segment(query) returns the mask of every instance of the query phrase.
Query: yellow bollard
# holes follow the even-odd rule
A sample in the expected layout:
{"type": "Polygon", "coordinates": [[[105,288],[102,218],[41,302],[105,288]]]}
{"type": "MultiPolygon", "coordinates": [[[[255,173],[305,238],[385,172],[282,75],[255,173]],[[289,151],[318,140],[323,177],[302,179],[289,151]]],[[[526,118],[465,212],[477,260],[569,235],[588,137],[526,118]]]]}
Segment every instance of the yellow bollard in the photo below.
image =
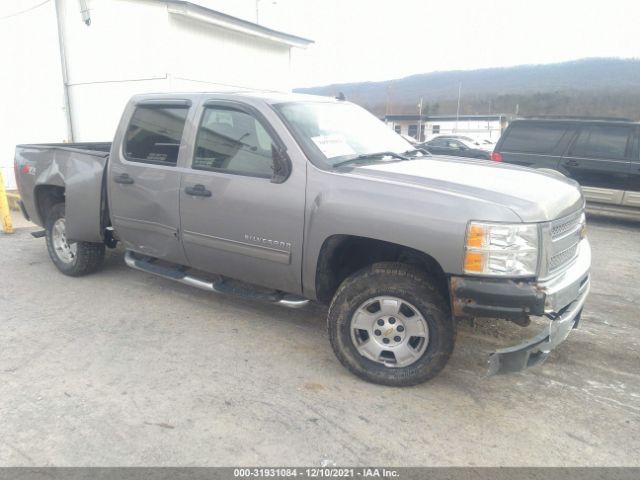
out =
{"type": "Polygon", "coordinates": [[[1,170],[0,173],[0,215],[2,222],[3,231],[6,233],[13,233],[13,229],[9,206],[4,184],[4,181],[1,170]]]}

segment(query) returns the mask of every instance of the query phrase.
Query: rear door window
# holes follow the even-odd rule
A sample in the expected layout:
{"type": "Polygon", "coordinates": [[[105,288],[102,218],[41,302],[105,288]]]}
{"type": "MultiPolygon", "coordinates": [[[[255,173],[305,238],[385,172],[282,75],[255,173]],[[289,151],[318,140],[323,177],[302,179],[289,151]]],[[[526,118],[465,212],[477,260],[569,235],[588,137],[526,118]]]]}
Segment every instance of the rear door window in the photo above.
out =
{"type": "Polygon", "coordinates": [[[547,154],[551,154],[560,141],[568,130],[568,126],[561,124],[545,124],[517,123],[512,125],[506,138],[501,147],[502,152],[526,153],[547,154]]]}
{"type": "Polygon", "coordinates": [[[189,107],[138,106],[135,110],[126,132],[124,147],[125,158],[130,161],[163,165],[176,166],[180,144],[189,107]]]}
{"type": "Polygon", "coordinates": [[[631,127],[601,125],[583,127],[569,152],[569,156],[610,159],[623,159],[626,155],[628,142],[631,131],[631,127]]]}

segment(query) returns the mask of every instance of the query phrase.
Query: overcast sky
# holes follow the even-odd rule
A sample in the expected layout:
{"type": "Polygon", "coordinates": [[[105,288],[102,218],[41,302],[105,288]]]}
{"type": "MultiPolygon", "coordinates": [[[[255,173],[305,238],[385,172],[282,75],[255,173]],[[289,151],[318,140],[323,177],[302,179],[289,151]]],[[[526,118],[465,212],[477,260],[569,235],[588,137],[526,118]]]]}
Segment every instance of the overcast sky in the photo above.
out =
{"type": "MultiPolygon", "coordinates": [[[[640,57],[640,0],[472,0],[276,0],[259,0],[261,23],[315,40],[315,45],[296,56],[296,86],[309,86],[340,82],[392,79],[413,74],[440,70],[469,69],[537,63],[551,63],[580,58],[601,56],[640,57]]],[[[255,21],[255,0],[208,0],[211,4],[223,6],[248,2],[253,11],[245,13],[255,21]]]]}
{"type": "MultiPolygon", "coordinates": [[[[294,86],[309,86],[344,82],[391,79],[414,74],[441,70],[468,69],[538,63],[550,63],[586,57],[607,56],[640,58],[640,0],[324,0],[190,0],[250,21],[256,21],[256,4],[258,8],[260,24],[312,39],[317,43],[306,50],[294,52],[294,86]]],[[[0,0],[0,14],[11,14],[39,4],[45,0],[0,0]]],[[[87,0],[90,9],[98,7],[100,2],[114,0],[87,0]]]]}

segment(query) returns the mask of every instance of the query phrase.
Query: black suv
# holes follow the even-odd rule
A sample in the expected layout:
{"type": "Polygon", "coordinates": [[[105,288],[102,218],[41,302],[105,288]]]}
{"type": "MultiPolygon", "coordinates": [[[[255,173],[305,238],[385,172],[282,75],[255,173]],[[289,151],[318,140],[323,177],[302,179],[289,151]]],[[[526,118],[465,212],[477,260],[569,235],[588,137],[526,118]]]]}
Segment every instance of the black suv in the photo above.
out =
{"type": "Polygon", "coordinates": [[[605,206],[615,206],[640,208],[640,124],[631,121],[555,119],[522,119],[513,121],[504,132],[497,144],[492,155],[492,160],[516,164],[539,169],[548,169],[557,171],[579,182],[588,202],[605,206]]]}

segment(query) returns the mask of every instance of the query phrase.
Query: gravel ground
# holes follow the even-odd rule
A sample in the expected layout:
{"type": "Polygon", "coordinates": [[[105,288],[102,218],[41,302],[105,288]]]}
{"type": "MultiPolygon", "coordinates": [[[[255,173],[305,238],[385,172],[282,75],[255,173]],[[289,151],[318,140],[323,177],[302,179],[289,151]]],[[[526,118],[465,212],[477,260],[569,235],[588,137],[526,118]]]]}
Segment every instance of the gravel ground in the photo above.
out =
{"type": "Polygon", "coordinates": [[[75,280],[57,272],[47,255],[44,240],[29,236],[34,227],[17,218],[15,235],[0,235],[0,466],[285,465],[327,465],[594,466],[640,466],[640,289],[638,285],[640,221],[590,217],[590,233],[594,254],[592,291],[581,324],[542,366],[517,375],[485,378],[486,356],[494,348],[516,343],[516,337],[535,335],[540,324],[523,329],[506,322],[481,320],[460,326],[456,350],[443,374],[428,384],[399,390],[365,383],[346,372],[333,356],[325,329],[324,310],[316,306],[298,311],[214,295],[126,268],[120,251],[110,252],[103,272],[75,280]]]}

